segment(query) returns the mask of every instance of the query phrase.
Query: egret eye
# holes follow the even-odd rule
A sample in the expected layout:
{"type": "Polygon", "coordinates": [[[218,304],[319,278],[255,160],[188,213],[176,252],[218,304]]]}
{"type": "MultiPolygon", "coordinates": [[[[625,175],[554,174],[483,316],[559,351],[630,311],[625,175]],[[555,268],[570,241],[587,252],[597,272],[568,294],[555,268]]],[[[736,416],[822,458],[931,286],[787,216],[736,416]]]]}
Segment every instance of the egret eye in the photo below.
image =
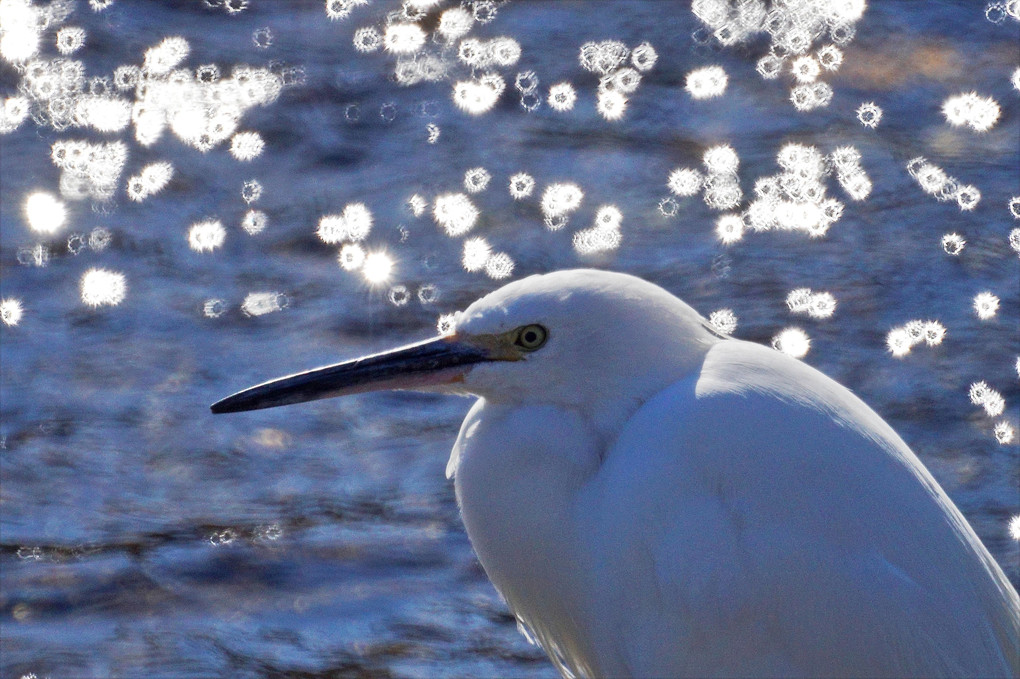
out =
{"type": "Polygon", "coordinates": [[[547,330],[541,325],[533,324],[519,328],[516,333],[514,344],[519,347],[528,351],[533,351],[543,346],[547,339],[548,335],[547,330]]]}

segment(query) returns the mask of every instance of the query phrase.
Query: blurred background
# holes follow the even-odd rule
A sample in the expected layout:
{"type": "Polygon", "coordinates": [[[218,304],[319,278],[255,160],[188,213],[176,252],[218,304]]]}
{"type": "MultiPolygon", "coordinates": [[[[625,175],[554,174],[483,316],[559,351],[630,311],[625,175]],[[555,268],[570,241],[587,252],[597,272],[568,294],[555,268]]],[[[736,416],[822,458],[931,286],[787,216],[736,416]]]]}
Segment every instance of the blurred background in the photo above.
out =
{"type": "Polygon", "coordinates": [[[742,339],[779,345],[854,390],[900,433],[955,501],[1016,586],[1020,581],[1020,475],[1020,258],[1020,24],[1017,3],[949,2],[844,3],[617,0],[294,0],[0,1],[0,624],[2,676],[554,677],[545,655],[524,639],[472,553],[443,470],[469,400],[404,393],[376,394],[214,418],[209,403],[258,381],[434,335],[440,318],[512,279],[562,268],[590,266],[642,275],[683,299],[742,339]]]}

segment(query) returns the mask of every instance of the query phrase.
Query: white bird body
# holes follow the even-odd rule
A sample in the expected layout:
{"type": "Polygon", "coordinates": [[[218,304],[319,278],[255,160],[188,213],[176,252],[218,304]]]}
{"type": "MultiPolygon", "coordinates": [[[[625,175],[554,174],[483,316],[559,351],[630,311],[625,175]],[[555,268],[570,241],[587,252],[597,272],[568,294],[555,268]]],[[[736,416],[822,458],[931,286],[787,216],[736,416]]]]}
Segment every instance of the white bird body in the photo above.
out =
{"type": "Polygon", "coordinates": [[[417,388],[480,396],[465,419],[448,464],[469,538],[494,585],[564,676],[591,677],[1020,677],[1020,598],[967,522],[910,449],[882,419],[845,388],[804,363],[760,345],[720,336],[695,311],[663,289],[628,275],[578,269],[522,279],[481,298],[456,317],[454,335],[259,385],[213,405],[214,412],[259,408],[381,388],[417,388]]]}
{"type": "Polygon", "coordinates": [[[518,364],[492,367],[505,373],[493,380],[480,365],[464,379],[466,390],[483,395],[466,417],[449,463],[468,534],[491,580],[564,675],[620,677],[1017,676],[1020,672],[1020,602],[1015,591],[961,514],[908,447],[882,419],[849,391],[806,364],[763,346],[711,334],[702,318],[678,299],[639,279],[600,272],[563,272],[513,283],[470,306],[457,323],[457,333],[486,333],[537,321],[550,327],[549,344],[534,355],[539,374],[522,375],[518,364]],[[563,328],[562,318],[572,306],[579,323],[599,324],[603,333],[563,328]],[[592,293],[592,277],[612,285],[592,293]],[[555,357],[557,335],[571,338],[555,357]]]}

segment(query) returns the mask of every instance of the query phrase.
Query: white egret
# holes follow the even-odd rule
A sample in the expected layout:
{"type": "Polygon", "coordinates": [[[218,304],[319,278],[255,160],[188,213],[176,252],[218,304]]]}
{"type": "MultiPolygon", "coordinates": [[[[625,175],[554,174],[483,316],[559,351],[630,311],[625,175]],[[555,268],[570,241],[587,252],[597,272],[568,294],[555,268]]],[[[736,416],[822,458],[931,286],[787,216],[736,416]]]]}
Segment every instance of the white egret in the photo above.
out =
{"type": "Polygon", "coordinates": [[[800,361],[754,343],[719,336],[696,311],[661,288],[629,275],[578,269],[531,277],[508,284],[457,313],[454,332],[429,341],[272,381],[235,394],[212,406],[214,413],[248,410],[380,389],[409,389],[478,395],[461,428],[447,467],[472,545],[495,587],[565,677],[791,676],[1020,677],[1020,598],[953,502],[893,429],[850,391],[800,361]]]}

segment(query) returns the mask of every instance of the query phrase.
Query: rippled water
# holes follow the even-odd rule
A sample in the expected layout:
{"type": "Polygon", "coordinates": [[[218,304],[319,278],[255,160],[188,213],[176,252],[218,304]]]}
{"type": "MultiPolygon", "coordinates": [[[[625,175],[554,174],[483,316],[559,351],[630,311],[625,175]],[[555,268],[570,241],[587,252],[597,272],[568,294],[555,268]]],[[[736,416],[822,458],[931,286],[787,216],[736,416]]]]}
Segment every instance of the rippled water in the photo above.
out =
{"type": "MultiPolygon", "coordinates": [[[[513,35],[524,49],[517,70],[534,69],[542,85],[570,79],[581,94],[574,112],[524,111],[511,91],[485,116],[469,117],[452,106],[449,81],[404,88],[392,81],[393,59],[352,49],[353,30],[380,22],[396,5],[378,1],[340,22],[327,21],[322,2],[253,1],[237,16],[199,2],[133,3],[121,0],[99,14],[82,2],[66,23],[86,28],[82,59],[90,75],[108,74],[169,35],[183,35],[192,45],[185,66],[269,65],[294,80],[271,105],[247,111],[240,128],[261,133],[267,150],[251,163],[237,163],[222,146],[202,155],[168,135],[148,149],[131,142],[127,176],[151,161],[170,160],[178,172],[168,188],[145,202],[75,203],[45,267],[18,262],[40,239],[27,228],[20,207],[33,189],[56,192],[59,173],[48,158],[54,140],[117,138],[73,129],[60,132],[28,122],[0,139],[0,281],[3,297],[20,299],[26,311],[18,326],[0,326],[0,675],[68,677],[149,676],[556,676],[543,654],[524,640],[472,554],[443,467],[468,401],[410,394],[375,394],[227,417],[211,417],[207,404],[237,389],[272,377],[431,335],[437,318],[500,285],[460,267],[460,244],[405,208],[408,197],[460,190],[464,170],[483,165],[494,181],[473,199],[483,213],[476,230],[517,262],[513,277],[584,264],[636,273],[667,287],[705,313],[728,306],[739,316],[738,337],[767,343],[781,328],[798,324],[813,340],[805,360],[855,390],[902,434],[958,504],[1015,583],[1020,583],[1019,546],[1007,538],[1007,519],[1020,512],[1020,451],[991,436],[995,420],[1019,428],[1020,264],[1005,239],[1016,223],[1004,206],[1020,189],[1020,97],[1008,80],[1020,61],[1020,24],[990,24],[978,2],[877,3],[866,12],[840,71],[826,78],[836,92],[830,107],[798,114],[788,102],[789,81],[762,81],[753,70],[764,44],[725,49],[695,45],[697,22],[686,3],[536,0],[507,2],[480,35],[513,35]],[[756,177],[777,172],[775,154],[787,142],[857,147],[876,188],[866,202],[852,203],[824,239],[770,231],[724,248],[712,232],[717,214],[697,198],[681,199],[673,219],[658,212],[670,169],[699,166],[705,147],[729,142],[739,154],[745,195],[756,177]],[[337,265],[336,251],[314,235],[318,219],[352,201],[366,202],[376,217],[369,245],[387,247],[412,298],[403,308],[337,265]],[[608,123],[594,112],[595,78],[577,65],[580,44],[608,38],[653,44],[660,55],[620,122],[608,123]],[[540,182],[575,180],[587,194],[569,229],[547,231],[534,201],[513,202],[505,188],[508,176],[522,169],[540,182]],[[970,213],[924,195],[905,170],[906,160],[921,154],[982,191],[982,203],[970,213]],[[946,96],[973,90],[994,97],[1003,108],[999,125],[983,135],[947,125],[939,110],[946,96]],[[615,203],[624,214],[622,248],[599,256],[576,255],[569,239],[605,203],[615,203]],[[894,360],[885,349],[887,331],[914,318],[937,318],[949,329],[945,343],[894,360]],[[128,294],[121,305],[91,309],[81,303],[78,287],[83,272],[96,265],[124,273],[128,294]],[[833,293],[840,306],[828,321],[790,316],[784,301],[789,290],[805,286],[833,293]],[[720,63],[731,77],[725,96],[696,102],[682,91],[687,71],[720,63]],[[269,227],[254,237],[241,230],[243,183],[259,180],[269,227]],[[205,218],[219,218],[229,232],[221,250],[200,254],[188,248],[187,228],[205,218]],[[993,421],[968,401],[967,388],[984,379],[1007,399],[1006,413],[993,421]],[[250,292],[274,292],[284,308],[262,316],[247,316],[240,307],[250,292]],[[87,236],[98,226],[110,230],[111,244],[102,251],[66,246],[71,233],[87,236]],[[980,323],[969,305],[983,289],[1001,297],[998,317],[980,323]],[[862,128],[853,110],[872,99],[885,110],[878,129],[862,128]],[[964,234],[969,244],[959,259],[945,255],[939,241],[949,230],[964,234]],[[256,48],[251,34],[267,26],[274,37],[268,49],[256,48]],[[213,319],[202,312],[208,300],[220,300],[225,313],[213,319]],[[424,285],[436,285],[436,300],[421,304],[416,293],[424,285]],[[442,130],[437,144],[427,143],[429,122],[442,130]]],[[[2,94],[12,94],[20,75],[2,63],[2,94]]]]}

